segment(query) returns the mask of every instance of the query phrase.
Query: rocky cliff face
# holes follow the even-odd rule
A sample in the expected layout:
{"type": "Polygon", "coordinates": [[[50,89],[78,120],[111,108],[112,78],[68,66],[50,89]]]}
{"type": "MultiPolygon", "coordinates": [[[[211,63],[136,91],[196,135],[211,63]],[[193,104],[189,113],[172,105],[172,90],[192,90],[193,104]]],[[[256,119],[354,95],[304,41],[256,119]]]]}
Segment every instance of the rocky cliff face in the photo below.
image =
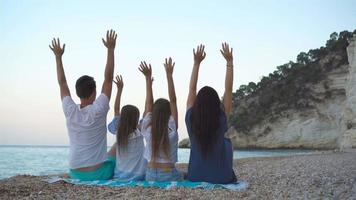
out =
{"type": "MultiPolygon", "coordinates": [[[[295,87],[302,95],[300,96],[296,95],[295,99],[288,101],[286,105],[281,109],[281,102],[275,103],[270,103],[262,119],[252,122],[247,126],[233,126],[229,129],[228,136],[231,140],[235,148],[295,148],[328,149],[347,148],[356,147],[356,36],[354,35],[347,48],[347,58],[348,62],[337,62],[342,60],[343,53],[328,53],[315,63],[320,67],[322,75],[316,82],[305,82],[305,85],[295,87]],[[288,102],[293,102],[293,106],[289,106],[288,102]]],[[[256,93],[236,101],[239,101],[235,108],[237,113],[246,111],[253,105],[259,105],[263,102],[261,93],[256,93]]],[[[249,115],[246,119],[252,121],[253,116],[249,115]]],[[[244,115],[236,114],[236,118],[244,115]]]]}

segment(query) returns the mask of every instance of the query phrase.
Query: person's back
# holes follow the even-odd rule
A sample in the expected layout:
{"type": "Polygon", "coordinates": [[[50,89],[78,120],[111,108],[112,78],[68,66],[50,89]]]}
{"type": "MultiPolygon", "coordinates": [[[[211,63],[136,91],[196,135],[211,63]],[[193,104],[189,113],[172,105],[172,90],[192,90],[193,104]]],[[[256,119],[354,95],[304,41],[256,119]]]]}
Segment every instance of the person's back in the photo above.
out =
{"type": "Polygon", "coordinates": [[[199,70],[201,61],[205,58],[206,54],[203,45],[198,46],[197,51],[193,50],[194,56],[194,63],[189,88],[189,92],[187,100],[187,109],[185,121],[191,145],[187,179],[191,181],[202,181],[214,183],[229,183],[237,181],[233,169],[233,155],[231,143],[229,139],[224,138],[225,133],[227,132],[228,120],[231,111],[232,103],[232,89],[233,77],[232,48],[230,51],[228,44],[224,43],[220,51],[227,61],[225,83],[225,91],[222,103],[218,94],[213,88],[206,86],[199,90],[198,95],[196,91],[199,70]]]}
{"type": "MultiPolygon", "coordinates": [[[[121,145],[118,145],[116,152],[116,164],[114,174],[114,178],[119,179],[123,181],[140,180],[144,180],[147,165],[147,161],[144,157],[144,149],[145,151],[144,139],[139,128],[136,129],[127,136],[127,142],[124,147],[121,145]]],[[[116,116],[108,126],[109,131],[113,134],[118,134],[118,128],[120,124],[120,117],[116,116]]],[[[118,140],[117,142],[119,144],[121,143],[118,140]]]]}
{"type": "Polygon", "coordinates": [[[144,180],[147,166],[147,161],[144,157],[144,150],[145,146],[144,143],[144,139],[139,130],[137,130],[130,134],[127,146],[125,149],[118,147],[116,157],[117,161],[117,165],[114,174],[114,178],[117,178],[121,180],[144,180]]]}
{"type": "Polygon", "coordinates": [[[96,165],[103,162],[107,159],[107,133],[106,125],[107,113],[109,109],[109,102],[107,97],[102,93],[94,102],[93,104],[80,108],[80,105],[75,104],[69,95],[63,99],[63,109],[66,117],[66,121],[68,132],[70,145],[69,158],[69,165],[71,169],[74,169],[96,165]]]}
{"type": "Polygon", "coordinates": [[[166,73],[169,97],[170,101],[160,98],[153,103],[152,80],[152,72],[151,66],[142,61],[139,70],[144,74],[146,81],[146,96],[145,109],[143,117],[141,130],[146,142],[145,152],[144,155],[148,162],[148,166],[146,172],[146,181],[178,181],[183,179],[182,174],[176,169],[175,164],[177,162],[178,136],[177,130],[178,126],[178,115],[174,85],[173,78],[173,69],[175,64],[171,58],[166,58],[164,65],[166,73]]]}
{"type": "Polygon", "coordinates": [[[111,94],[114,66],[114,52],[117,36],[114,30],[107,31],[106,38],[103,42],[106,47],[108,53],[104,76],[104,81],[102,86],[101,93],[96,100],[96,84],[93,77],[83,75],[76,82],[76,93],[80,100],[80,104],[75,104],[71,97],[70,91],[65,77],[62,60],[62,56],[66,46],[61,47],[59,39],[53,39],[50,48],[53,52],[56,58],[57,74],[58,83],[60,87],[60,92],[63,110],[65,115],[70,144],[69,161],[70,170],[69,177],[82,180],[99,180],[112,178],[115,164],[114,160],[115,150],[113,147],[107,155],[106,118],[109,108],[109,102],[111,94]]]}
{"type": "Polygon", "coordinates": [[[189,109],[186,114],[186,119],[185,119],[190,141],[190,157],[189,161],[187,179],[193,181],[201,181],[215,183],[230,183],[236,181],[236,178],[233,170],[232,169],[232,149],[230,140],[224,138],[224,134],[226,133],[227,129],[227,122],[226,117],[224,112],[222,110],[219,119],[219,127],[217,131],[217,137],[215,143],[210,150],[207,156],[205,158],[200,148],[198,142],[192,127],[192,109],[189,109]]]}

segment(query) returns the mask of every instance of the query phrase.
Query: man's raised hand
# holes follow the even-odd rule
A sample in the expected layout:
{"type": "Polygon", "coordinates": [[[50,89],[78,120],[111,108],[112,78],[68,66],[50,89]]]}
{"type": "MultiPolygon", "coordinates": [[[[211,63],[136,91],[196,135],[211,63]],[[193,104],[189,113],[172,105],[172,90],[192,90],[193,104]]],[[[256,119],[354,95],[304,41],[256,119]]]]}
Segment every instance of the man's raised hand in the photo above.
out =
{"type": "Polygon", "coordinates": [[[196,52],[194,48],[193,50],[194,58],[194,62],[200,64],[203,59],[204,61],[204,59],[206,55],[205,50],[204,52],[205,46],[201,44],[202,45],[197,46],[197,48],[196,52]]]}
{"type": "Polygon", "coordinates": [[[150,78],[153,83],[153,79],[151,78],[152,76],[152,71],[151,64],[147,65],[148,64],[144,61],[140,63],[139,71],[141,71],[144,75],[146,78],[150,78]]]}
{"type": "Polygon", "coordinates": [[[165,68],[167,74],[171,74],[169,75],[173,74],[174,66],[175,66],[175,62],[173,62],[171,57],[170,56],[167,60],[167,58],[165,59],[165,63],[163,64],[165,68]]]}
{"type": "Polygon", "coordinates": [[[102,38],[102,40],[105,46],[109,49],[114,50],[115,48],[117,36],[117,35],[111,28],[110,32],[108,29],[106,36],[106,40],[103,39],[105,38],[102,38]]]}
{"type": "Polygon", "coordinates": [[[229,47],[229,43],[228,45],[225,41],[225,43],[222,43],[222,49],[220,51],[221,53],[228,63],[232,63],[233,59],[233,48],[230,49],[229,47]]]}
{"type": "Polygon", "coordinates": [[[65,45],[64,43],[62,49],[61,47],[59,38],[55,39],[56,38],[53,38],[52,43],[52,45],[49,45],[49,48],[52,50],[56,57],[61,57],[63,54],[65,50],[65,45]]]}
{"type": "Polygon", "coordinates": [[[115,79],[117,80],[115,81],[116,80],[112,81],[116,84],[118,90],[122,90],[124,85],[124,83],[121,75],[119,76],[118,74],[115,79]]]}

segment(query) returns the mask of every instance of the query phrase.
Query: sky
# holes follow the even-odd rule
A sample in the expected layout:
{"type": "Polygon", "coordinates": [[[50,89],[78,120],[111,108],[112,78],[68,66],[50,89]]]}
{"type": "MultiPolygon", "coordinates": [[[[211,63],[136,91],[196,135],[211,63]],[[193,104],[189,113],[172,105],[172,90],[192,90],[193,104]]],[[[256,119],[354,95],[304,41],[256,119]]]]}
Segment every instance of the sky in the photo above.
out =
{"type": "MultiPolygon", "coordinates": [[[[225,61],[219,51],[222,42],[228,42],[234,49],[234,91],[242,84],[246,84],[251,81],[258,82],[262,76],[274,71],[277,66],[296,59],[299,52],[322,46],[333,31],[356,30],[356,0],[252,0],[212,1],[204,0],[190,1],[186,0],[176,1],[94,1],[82,0],[78,1],[32,0],[0,0],[0,145],[68,145],[69,141],[65,124],[56,76],[55,58],[48,46],[53,37],[59,37],[62,43],[67,45],[63,56],[64,68],[73,99],[79,104],[79,100],[75,94],[75,81],[82,75],[89,75],[95,78],[99,89],[102,85],[106,60],[106,50],[101,40],[108,29],[115,29],[119,35],[115,52],[115,74],[122,74],[124,81],[124,88],[122,98],[122,105],[129,104],[135,105],[143,112],[145,97],[145,84],[143,75],[138,71],[139,62],[144,60],[152,64],[154,78],[153,91],[155,99],[160,97],[169,98],[163,63],[165,58],[171,56],[176,63],[174,74],[179,114],[179,127],[178,131],[180,140],[187,137],[187,133],[184,122],[186,101],[193,60],[192,49],[201,43],[206,45],[207,56],[201,65],[198,84],[198,89],[206,85],[213,86],[222,97],[224,89],[225,61]]],[[[114,136],[108,135],[108,146],[114,142],[114,136]]],[[[108,122],[113,116],[112,108],[108,114],[108,122]]],[[[109,104],[113,109],[114,97],[109,104]]],[[[112,97],[117,93],[114,86],[112,97]]]]}

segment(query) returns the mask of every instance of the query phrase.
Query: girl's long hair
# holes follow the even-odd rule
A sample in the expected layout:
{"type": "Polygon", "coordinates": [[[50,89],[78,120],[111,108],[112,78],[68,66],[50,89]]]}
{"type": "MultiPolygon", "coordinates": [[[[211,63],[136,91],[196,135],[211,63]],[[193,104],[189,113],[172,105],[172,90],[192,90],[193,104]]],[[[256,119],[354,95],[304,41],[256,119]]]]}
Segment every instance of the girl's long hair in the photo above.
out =
{"type": "Polygon", "coordinates": [[[212,87],[206,86],[199,90],[192,109],[192,125],[193,133],[196,139],[198,147],[199,148],[204,159],[208,157],[209,152],[213,149],[218,137],[217,131],[219,127],[220,106],[221,104],[219,97],[216,91],[212,87]]]}
{"type": "Polygon", "coordinates": [[[127,150],[128,140],[130,133],[134,132],[136,130],[139,118],[139,112],[138,108],[132,105],[127,105],[123,107],[122,107],[121,111],[120,122],[118,126],[118,133],[116,134],[119,153],[123,151],[127,150]]]}
{"type": "Polygon", "coordinates": [[[153,162],[158,156],[160,151],[163,151],[164,155],[168,158],[169,158],[170,152],[170,144],[168,134],[168,125],[169,119],[171,115],[170,102],[165,99],[161,98],[156,100],[153,106],[152,116],[151,127],[152,136],[151,140],[152,158],[153,162]]]}

